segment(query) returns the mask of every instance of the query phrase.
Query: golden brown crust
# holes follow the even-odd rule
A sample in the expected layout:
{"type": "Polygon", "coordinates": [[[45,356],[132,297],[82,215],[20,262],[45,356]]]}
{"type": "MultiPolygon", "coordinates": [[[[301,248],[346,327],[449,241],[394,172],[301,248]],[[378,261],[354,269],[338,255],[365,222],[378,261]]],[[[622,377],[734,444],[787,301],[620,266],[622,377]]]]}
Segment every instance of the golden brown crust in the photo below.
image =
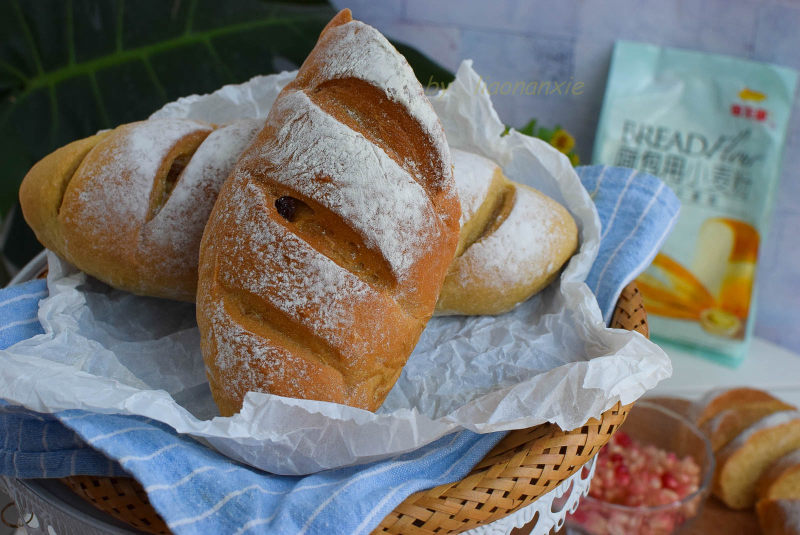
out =
{"type": "Polygon", "coordinates": [[[103,132],[96,135],[76,141],[58,149],[35,164],[26,175],[20,187],[20,202],[24,217],[42,244],[49,249],[58,250],[62,248],[63,240],[60,224],[58,218],[65,192],[78,167],[92,148],[111,133],[103,132]]]}
{"type": "Polygon", "coordinates": [[[223,416],[238,412],[248,391],[340,403],[375,411],[394,384],[428,320],[457,243],[459,211],[444,133],[406,62],[374,29],[352,20],[346,9],[330,22],[294,80],[279,94],[263,129],[239,162],[221,191],[204,233],[201,249],[197,313],[211,390],[223,416]]]}
{"type": "Polygon", "coordinates": [[[141,229],[152,217],[164,189],[164,183],[172,163],[180,156],[191,155],[210,132],[208,127],[198,125],[181,134],[155,168],[155,176],[138,175],[135,165],[129,165],[122,158],[128,142],[136,133],[140,123],[131,123],[117,128],[90,151],[76,172],[65,193],[59,218],[69,253],[68,259],[83,270],[115,287],[140,294],[148,293],[147,288],[163,289],[163,293],[154,292],[157,296],[191,299],[191,280],[184,280],[169,273],[142,269],[147,265],[157,264],[163,255],[162,251],[148,251],[149,255],[143,255],[138,246],[141,229]]]}
{"type": "Polygon", "coordinates": [[[573,218],[563,206],[531,187],[510,181],[496,164],[479,156],[461,151],[453,151],[456,179],[462,204],[462,225],[458,252],[450,267],[437,304],[436,315],[461,314],[500,314],[508,311],[540,291],[555,279],[563,266],[574,253],[578,245],[578,230],[573,218]]]}
{"type": "Polygon", "coordinates": [[[218,128],[191,120],[168,119],[133,123],[73,143],[54,152],[35,165],[24,179],[20,192],[23,214],[42,244],[87,273],[115,287],[139,294],[190,301],[195,299],[199,242],[220,185],[260,125],[260,121],[242,121],[218,128]]]}

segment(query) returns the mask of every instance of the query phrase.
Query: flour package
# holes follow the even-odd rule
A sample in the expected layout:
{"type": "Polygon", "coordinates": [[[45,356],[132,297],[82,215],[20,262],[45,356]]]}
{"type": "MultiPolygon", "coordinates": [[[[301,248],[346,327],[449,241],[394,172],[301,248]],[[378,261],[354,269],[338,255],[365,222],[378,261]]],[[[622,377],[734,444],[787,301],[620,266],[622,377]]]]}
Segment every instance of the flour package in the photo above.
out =
{"type": "Polygon", "coordinates": [[[630,167],[660,177],[683,201],[679,219],[660,253],[637,282],[644,297],[652,331],[659,341],[671,340],[702,354],[717,356],[730,364],[737,364],[745,354],[754,319],[754,288],[759,245],[766,232],[779,175],[786,132],[798,74],[790,69],[742,59],[619,41],[615,46],[593,154],[594,163],[630,167]]]}

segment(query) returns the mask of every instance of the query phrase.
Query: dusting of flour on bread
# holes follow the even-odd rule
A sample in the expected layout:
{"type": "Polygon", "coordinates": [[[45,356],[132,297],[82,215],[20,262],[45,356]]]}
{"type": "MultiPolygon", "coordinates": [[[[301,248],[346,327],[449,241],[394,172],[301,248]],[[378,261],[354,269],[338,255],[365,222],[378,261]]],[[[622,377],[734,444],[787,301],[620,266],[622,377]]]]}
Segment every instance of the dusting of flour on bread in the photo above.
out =
{"type": "MultiPolygon", "coordinates": [[[[143,226],[141,238],[145,251],[152,251],[155,247],[164,251],[161,268],[175,272],[186,270],[188,265],[196,265],[202,233],[220,188],[244,150],[263,126],[264,120],[245,119],[221,127],[213,131],[200,145],[187,164],[165,204],[155,216],[143,226]]],[[[148,254],[149,259],[155,255],[148,254]]]]}
{"type": "MultiPolygon", "coordinates": [[[[450,154],[439,120],[408,62],[377,29],[358,21],[352,21],[346,24],[330,29],[323,34],[319,43],[326,46],[318,47],[320,63],[323,67],[311,78],[313,86],[329,80],[353,77],[367,82],[383,90],[389,99],[403,105],[422,127],[429,140],[435,147],[435,153],[441,155],[440,167],[443,171],[442,176],[449,177],[451,165],[450,154]]],[[[414,162],[405,162],[410,168],[414,168],[414,162]]],[[[450,191],[454,190],[451,184],[446,186],[450,191]]]]}
{"type": "MultiPolygon", "coordinates": [[[[223,212],[223,219],[239,232],[222,234],[218,245],[229,253],[219,260],[218,280],[228,291],[248,293],[262,299],[282,314],[305,326],[309,333],[306,337],[318,338],[335,352],[346,357],[349,366],[358,366],[369,351],[369,345],[388,343],[396,334],[394,324],[383,321],[379,316],[359,312],[371,309],[372,304],[379,303],[402,318],[403,312],[390,297],[379,292],[353,274],[319,252],[271,218],[265,208],[269,206],[261,188],[236,175],[231,201],[223,212]],[[360,320],[359,328],[367,327],[372,335],[368,339],[354,335],[356,314],[360,320]]],[[[241,359],[241,355],[218,348],[217,364],[222,370],[241,359]]],[[[213,327],[223,333],[223,325],[232,325],[228,318],[213,327]]],[[[273,366],[286,366],[276,362],[273,366]]]]}
{"type": "Polygon", "coordinates": [[[410,269],[426,251],[426,244],[435,239],[440,231],[432,203],[421,186],[381,148],[367,140],[363,135],[337,120],[314,104],[304,92],[298,91],[286,95],[275,104],[275,111],[283,120],[273,140],[262,149],[260,156],[275,165],[277,170],[269,177],[274,181],[318,202],[350,223],[364,238],[367,246],[381,252],[399,281],[403,282],[410,269]]]}
{"type": "Polygon", "coordinates": [[[770,468],[777,473],[779,473],[788,469],[795,466],[800,466],[800,450],[796,450],[781,458],[770,468]]]}
{"type": "Polygon", "coordinates": [[[268,204],[259,188],[250,182],[234,192],[230,215],[241,232],[222,242],[231,255],[220,260],[220,279],[224,284],[241,289],[266,299],[274,306],[298,321],[306,321],[314,332],[335,341],[338,335],[352,326],[353,317],[348,313],[355,301],[374,294],[371,287],[324,255],[320,253],[269,217],[263,207],[268,204]],[[308,315],[303,312],[310,307],[321,308],[323,313],[308,315]],[[254,256],[252,261],[236,261],[237,257],[245,254],[254,256]]]}
{"type": "Polygon", "coordinates": [[[552,270],[551,261],[555,249],[560,243],[554,230],[560,220],[555,211],[556,202],[523,186],[517,186],[513,207],[504,222],[493,232],[473,243],[460,258],[461,280],[467,285],[470,281],[470,277],[476,277],[501,293],[506,289],[540,276],[552,270]]]}
{"type": "MultiPolygon", "coordinates": [[[[205,135],[213,129],[209,125],[186,119],[167,119],[156,121],[146,121],[120,126],[92,149],[77,169],[64,194],[60,216],[64,230],[64,242],[77,242],[87,249],[81,254],[93,256],[96,264],[108,266],[103,273],[105,282],[131,290],[146,293],[162,273],[162,264],[154,268],[155,259],[161,257],[161,251],[141,250],[140,235],[148,218],[155,179],[173,148],[187,136],[205,135]],[[125,269],[114,269],[120,265],[125,269]]],[[[175,253],[168,249],[165,256],[171,256],[175,253]]]]}
{"type": "Polygon", "coordinates": [[[244,119],[216,129],[202,142],[190,159],[165,204],[155,216],[143,226],[141,238],[146,249],[157,248],[164,250],[161,268],[178,272],[186,269],[187,265],[196,264],[203,230],[219,193],[219,189],[232,170],[242,152],[250,143],[264,125],[263,119],[244,119]]]}
{"type": "MultiPolygon", "coordinates": [[[[86,158],[77,171],[76,176],[84,177],[91,182],[91,187],[83,187],[78,195],[84,206],[83,214],[102,228],[116,228],[121,232],[134,230],[146,217],[155,175],[169,152],[180,139],[194,132],[212,129],[207,125],[186,119],[168,119],[160,121],[145,121],[119,127],[120,134],[108,138],[93,148],[90,154],[108,152],[109,158],[86,158]],[[111,205],[115,210],[108,210],[111,205]]],[[[70,186],[75,186],[74,179],[70,186]]]]}
{"type": "Polygon", "coordinates": [[[346,11],[327,28],[295,79],[278,96],[260,133],[241,158],[222,189],[203,236],[198,294],[198,320],[212,392],[224,415],[237,411],[247,390],[258,390],[280,395],[338,402],[374,411],[379,407],[398,377],[431,314],[457,243],[459,209],[447,144],[439,121],[408,64],[374,28],[348,20],[346,11]],[[350,95],[368,100],[349,105],[344,98],[331,113],[326,107],[337,90],[352,91],[352,84],[323,86],[327,82],[356,79],[373,87],[350,95]],[[369,129],[385,114],[390,127],[378,134],[369,129]],[[397,126],[413,124],[413,137],[397,126]],[[402,151],[392,144],[395,139],[404,144],[402,151]]]}
{"type": "Polygon", "coordinates": [[[781,499],[777,501],[777,506],[783,511],[785,523],[785,527],[788,529],[796,529],[800,528],[800,500],[796,499],[781,499]]]}
{"type": "Polygon", "coordinates": [[[491,178],[498,167],[493,161],[473,153],[460,150],[454,148],[451,152],[454,167],[458,172],[454,173],[456,186],[461,205],[461,214],[460,225],[462,226],[473,217],[484,202],[491,183],[491,178]]]}

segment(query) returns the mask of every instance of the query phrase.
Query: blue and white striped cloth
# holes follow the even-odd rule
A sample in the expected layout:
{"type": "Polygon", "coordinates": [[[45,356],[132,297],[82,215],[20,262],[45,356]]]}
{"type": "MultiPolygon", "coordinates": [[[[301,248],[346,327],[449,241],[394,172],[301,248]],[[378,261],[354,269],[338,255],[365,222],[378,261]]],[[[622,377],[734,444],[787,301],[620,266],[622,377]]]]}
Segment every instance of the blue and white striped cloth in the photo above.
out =
{"type": "MultiPolygon", "coordinates": [[[[370,464],[344,468],[301,477],[276,476],[237,463],[158,422],[135,416],[97,414],[74,410],[51,415],[35,413],[0,402],[0,474],[18,478],[59,477],[76,474],[95,475],[132,475],[143,485],[153,505],[174,533],[233,533],[260,532],[320,534],[369,532],[402,500],[415,491],[460,479],[502,438],[502,433],[480,435],[467,431],[452,434],[414,452],[370,464]]],[[[625,169],[584,167],[578,171],[588,190],[593,193],[605,229],[598,259],[588,279],[604,312],[612,309],[618,293],[652,258],[678,212],[678,199],[656,179],[625,169]]],[[[0,291],[0,349],[42,331],[36,320],[36,302],[47,293],[43,282],[36,281],[0,291]]]]}
{"type": "Polygon", "coordinates": [[[672,190],[656,177],[627,168],[604,166],[586,166],[577,169],[582,182],[594,201],[601,221],[601,244],[598,255],[586,281],[596,296],[605,320],[610,321],[617,298],[624,287],[649,266],[666,239],[678,216],[680,203],[672,190]]]}
{"type": "Polygon", "coordinates": [[[4,349],[21,340],[45,333],[37,319],[38,301],[48,295],[46,284],[45,280],[36,280],[1,290],[2,299],[0,299],[0,349],[4,349]]]}

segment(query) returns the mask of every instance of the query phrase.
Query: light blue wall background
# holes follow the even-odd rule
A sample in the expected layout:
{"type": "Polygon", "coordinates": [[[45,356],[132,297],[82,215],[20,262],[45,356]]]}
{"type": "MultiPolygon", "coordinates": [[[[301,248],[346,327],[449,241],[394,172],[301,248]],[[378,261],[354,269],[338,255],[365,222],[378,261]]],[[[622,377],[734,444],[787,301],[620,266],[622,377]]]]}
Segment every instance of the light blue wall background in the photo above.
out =
{"type": "MultiPolygon", "coordinates": [[[[785,65],[800,70],[800,0],[675,0],[671,1],[593,0],[333,0],[337,7],[351,7],[355,17],[372,25],[393,38],[412,44],[453,71],[463,58],[473,58],[475,69],[488,81],[570,80],[584,82],[586,89],[582,96],[552,96],[496,95],[492,98],[503,122],[520,128],[534,115],[545,125],[561,124],[575,135],[582,160],[589,161],[606,78],[612,45],[617,38],[733,55],[785,65]]],[[[796,99],[786,147],[782,177],[771,231],[765,240],[761,253],[756,334],[800,353],[800,153],[800,111],[796,99]]]]}

